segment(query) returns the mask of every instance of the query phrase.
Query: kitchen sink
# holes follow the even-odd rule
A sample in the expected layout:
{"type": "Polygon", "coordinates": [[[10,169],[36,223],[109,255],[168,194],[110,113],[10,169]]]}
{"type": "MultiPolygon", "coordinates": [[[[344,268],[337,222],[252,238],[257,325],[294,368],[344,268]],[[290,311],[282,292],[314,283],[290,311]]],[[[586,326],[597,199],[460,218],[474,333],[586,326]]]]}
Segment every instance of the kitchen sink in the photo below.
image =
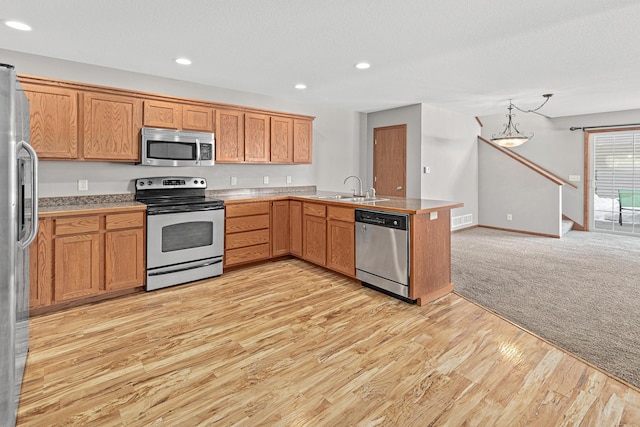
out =
{"type": "Polygon", "coordinates": [[[352,198],[352,196],[336,195],[323,195],[321,196],[312,196],[313,198],[320,199],[328,199],[337,200],[344,199],[348,199],[352,198]]]}

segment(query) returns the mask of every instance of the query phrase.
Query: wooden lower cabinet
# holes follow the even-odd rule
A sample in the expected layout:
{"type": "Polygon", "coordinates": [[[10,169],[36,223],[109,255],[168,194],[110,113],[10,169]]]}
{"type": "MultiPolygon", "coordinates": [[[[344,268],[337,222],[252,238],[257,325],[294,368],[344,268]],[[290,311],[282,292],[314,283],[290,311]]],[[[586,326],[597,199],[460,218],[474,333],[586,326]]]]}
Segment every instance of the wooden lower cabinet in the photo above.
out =
{"type": "Polygon", "coordinates": [[[270,217],[271,211],[271,202],[251,202],[247,203],[230,204],[225,207],[225,241],[224,266],[227,267],[262,260],[269,259],[271,255],[270,239],[271,225],[270,217]]]}
{"type": "Polygon", "coordinates": [[[327,267],[350,276],[355,277],[355,214],[353,208],[348,208],[328,206],[327,239],[327,267]]]}
{"type": "Polygon", "coordinates": [[[276,201],[272,202],[271,211],[271,238],[272,246],[271,255],[274,257],[288,255],[290,252],[290,203],[287,199],[283,201],[276,201]]]}
{"type": "Polygon", "coordinates": [[[39,308],[106,294],[115,291],[130,288],[143,287],[145,278],[144,239],[145,213],[143,209],[120,213],[114,212],[84,215],[65,215],[40,218],[38,235],[30,249],[30,308],[39,308]]]}
{"type": "Polygon", "coordinates": [[[302,258],[306,260],[322,266],[326,266],[327,244],[327,232],[326,209],[326,205],[320,204],[303,202],[303,253],[302,258]]]}
{"type": "Polygon", "coordinates": [[[101,236],[97,231],[96,233],[57,237],[54,240],[54,262],[55,270],[54,298],[56,302],[61,302],[74,299],[96,295],[100,290],[100,257],[101,236]]]}
{"type": "Polygon", "coordinates": [[[302,247],[303,218],[302,209],[302,202],[294,200],[289,201],[289,223],[290,227],[289,234],[289,240],[290,254],[295,256],[302,257],[303,250],[302,247]]]}

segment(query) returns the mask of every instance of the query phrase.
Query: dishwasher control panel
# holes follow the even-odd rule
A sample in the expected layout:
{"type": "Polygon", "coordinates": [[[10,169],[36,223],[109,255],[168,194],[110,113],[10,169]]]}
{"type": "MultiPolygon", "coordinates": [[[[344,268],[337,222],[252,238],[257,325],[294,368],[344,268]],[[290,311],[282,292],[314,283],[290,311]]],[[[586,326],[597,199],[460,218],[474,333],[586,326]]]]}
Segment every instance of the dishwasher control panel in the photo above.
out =
{"type": "Polygon", "coordinates": [[[359,209],[355,209],[355,221],[362,223],[382,226],[387,228],[391,228],[401,230],[408,230],[408,216],[401,214],[395,214],[378,211],[372,211],[359,209]]]}

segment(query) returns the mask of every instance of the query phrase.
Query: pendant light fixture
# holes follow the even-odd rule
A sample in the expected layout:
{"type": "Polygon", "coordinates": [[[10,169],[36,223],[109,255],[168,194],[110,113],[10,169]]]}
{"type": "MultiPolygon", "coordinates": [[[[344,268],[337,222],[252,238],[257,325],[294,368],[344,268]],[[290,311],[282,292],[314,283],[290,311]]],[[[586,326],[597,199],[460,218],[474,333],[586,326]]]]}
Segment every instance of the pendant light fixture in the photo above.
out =
{"type": "Polygon", "coordinates": [[[508,120],[502,132],[501,133],[492,135],[492,141],[497,144],[504,147],[515,147],[523,144],[529,140],[535,135],[532,132],[527,134],[521,132],[518,128],[519,124],[514,122],[515,113],[511,112],[514,108],[525,113],[536,112],[546,104],[552,95],[551,94],[542,95],[545,99],[541,105],[534,109],[526,110],[521,109],[512,103],[512,100],[509,100],[508,114],[506,116],[508,120]]]}

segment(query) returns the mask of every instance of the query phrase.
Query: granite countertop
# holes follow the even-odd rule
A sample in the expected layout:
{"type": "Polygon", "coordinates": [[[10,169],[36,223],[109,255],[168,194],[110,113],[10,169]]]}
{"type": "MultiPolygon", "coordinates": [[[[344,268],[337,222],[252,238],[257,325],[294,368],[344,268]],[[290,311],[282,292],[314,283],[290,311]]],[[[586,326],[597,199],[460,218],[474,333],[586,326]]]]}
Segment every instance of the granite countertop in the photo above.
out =
{"type": "MultiPolygon", "coordinates": [[[[268,201],[292,199],[307,201],[315,201],[320,203],[346,207],[369,208],[411,214],[421,214],[429,212],[462,207],[463,203],[458,202],[426,199],[403,198],[387,196],[378,196],[378,200],[349,201],[325,197],[338,195],[347,198],[352,195],[345,193],[316,190],[315,186],[305,186],[303,187],[290,187],[224,190],[207,190],[206,195],[207,199],[215,199],[224,200],[226,204],[240,203],[250,201],[268,201]]],[[[40,198],[39,203],[40,216],[81,213],[94,213],[91,211],[120,210],[141,210],[146,209],[146,205],[135,201],[132,193],[125,194],[40,198]]]]}

